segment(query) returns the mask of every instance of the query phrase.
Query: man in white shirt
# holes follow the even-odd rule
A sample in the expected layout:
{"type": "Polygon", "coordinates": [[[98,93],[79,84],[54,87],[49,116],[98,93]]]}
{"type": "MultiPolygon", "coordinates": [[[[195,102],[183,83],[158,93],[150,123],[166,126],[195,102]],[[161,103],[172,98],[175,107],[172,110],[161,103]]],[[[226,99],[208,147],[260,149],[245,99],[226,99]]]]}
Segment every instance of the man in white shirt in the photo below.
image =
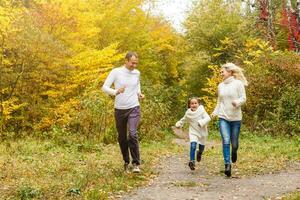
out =
{"type": "Polygon", "coordinates": [[[132,158],[133,172],[138,174],[140,171],[139,167],[140,163],[139,142],[138,139],[137,128],[140,117],[140,108],[139,99],[143,99],[144,95],[141,93],[140,80],[140,72],[136,69],[138,62],[138,57],[137,53],[133,52],[128,52],[125,57],[125,65],[112,70],[106,79],[102,88],[104,92],[110,95],[115,96],[115,118],[116,126],[118,133],[118,140],[122,154],[124,162],[124,168],[127,173],[128,171],[128,166],[130,162],[129,153],[129,149],[132,158]],[[128,140],[127,137],[127,125],[129,131],[128,140]],[[114,84],[114,89],[110,87],[114,84]]]}

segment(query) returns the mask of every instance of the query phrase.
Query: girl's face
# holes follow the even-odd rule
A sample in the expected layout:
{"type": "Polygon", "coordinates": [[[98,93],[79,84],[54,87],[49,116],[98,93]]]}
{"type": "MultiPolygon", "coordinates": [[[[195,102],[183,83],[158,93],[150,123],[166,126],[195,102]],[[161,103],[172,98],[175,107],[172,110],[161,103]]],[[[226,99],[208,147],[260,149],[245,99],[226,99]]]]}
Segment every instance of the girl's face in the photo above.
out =
{"type": "Polygon", "coordinates": [[[190,102],[190,107],[192,111],[198,110],[197,109],[199,106],[199,104],[197,100],[198,99],[191,99],[190,102]]]}
{"type": "Polygon", "coordinates": [[[228,71],[224,68],[222,68],[221,71],[221,75],[223,79],[224,80],[231,76],[232,75],[231,71],[228,71]]]}

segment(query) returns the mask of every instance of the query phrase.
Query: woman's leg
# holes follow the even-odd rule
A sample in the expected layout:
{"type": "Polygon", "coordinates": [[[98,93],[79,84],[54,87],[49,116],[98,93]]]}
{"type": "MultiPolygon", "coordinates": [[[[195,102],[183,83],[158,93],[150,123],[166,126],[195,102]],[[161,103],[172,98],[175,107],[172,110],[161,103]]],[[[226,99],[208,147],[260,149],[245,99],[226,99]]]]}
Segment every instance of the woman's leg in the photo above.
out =
{"type": "Polygon", "coordinates": [[[222,139],[223,151],[224,163],[226,164],[230,164],[230,134],[231,130],[230,129],[230,122],[221,118],[219,120],[219,126],[220,132],[222,139]]]}
{"type": "Polygon", "coordinates": [[[241,123],[241,121],[232,121],[231,124],[231,141],[232,147],[231,158],[233,163],[235,163],[237,160],[237,152],[239,145],[239,138],[241,123]]]}

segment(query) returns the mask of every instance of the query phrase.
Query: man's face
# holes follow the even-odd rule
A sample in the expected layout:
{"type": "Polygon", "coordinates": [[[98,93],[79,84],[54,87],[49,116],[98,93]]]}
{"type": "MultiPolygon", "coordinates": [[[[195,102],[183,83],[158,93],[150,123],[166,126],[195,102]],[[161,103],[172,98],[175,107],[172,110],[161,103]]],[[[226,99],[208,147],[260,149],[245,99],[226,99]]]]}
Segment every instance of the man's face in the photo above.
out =
{"type": "Polygon", "coordinates": [[[134,70],[137,66],[138,62],[138,58],[134,56],[133,55],[130,59],[125,61],[126,67],[130,70],[134,70]]]}

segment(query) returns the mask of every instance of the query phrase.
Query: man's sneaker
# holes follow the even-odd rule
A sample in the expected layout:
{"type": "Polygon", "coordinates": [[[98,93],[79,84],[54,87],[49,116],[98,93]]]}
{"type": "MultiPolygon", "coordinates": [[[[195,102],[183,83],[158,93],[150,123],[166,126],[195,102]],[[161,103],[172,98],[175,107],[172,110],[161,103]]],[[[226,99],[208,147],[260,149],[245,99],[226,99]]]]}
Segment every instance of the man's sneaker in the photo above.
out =
{"type": "Polygon", "coordinates": [[[197,162],[200,162],[202,157],[202,153],[200,153],[199,149],[197,152],[197,157],[196,155],[197,162]]]}
{"type": "Polygon", "coordinates": [[[125,173],[129,173],[130,172],[129,169],[129,163],[124,163],[124,171],[125,173]]]}
{"type": "Polygon", "coordinates": [[[140,173],[141,171],[138,165],[133,165],[133,169],[132,172],[135,173],[140,173]]]}
{"type": "Polygon", "coordinates": [[[237,160],[237,151],[232,151],[231,159],[234,164],[237,160]]]}
{"type": "Polygon", "coordinates": [[[191,170],[195,170],[195,162],[194,161],[190,161],[188,165],[189,166],[191,170]]]}

